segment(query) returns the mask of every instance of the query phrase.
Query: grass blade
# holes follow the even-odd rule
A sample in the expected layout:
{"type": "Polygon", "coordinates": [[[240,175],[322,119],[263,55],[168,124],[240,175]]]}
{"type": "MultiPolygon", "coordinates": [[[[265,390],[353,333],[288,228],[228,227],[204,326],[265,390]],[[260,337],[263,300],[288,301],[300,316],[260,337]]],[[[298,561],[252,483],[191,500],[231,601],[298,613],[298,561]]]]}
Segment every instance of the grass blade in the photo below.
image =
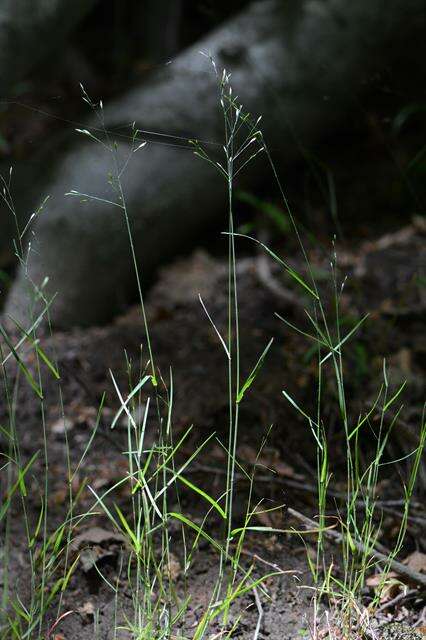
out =
{"type": "Polygon", "coordinates": [[[245,393],[251,386],[256,378],[258,373],[262,367],[266,356],[272,344],[274,339],[272,338],[267,345],[258,360],[256,364],[243,385],[241,389],[238,393],[236,401],[240,403],[243,398],[245,393]]]}

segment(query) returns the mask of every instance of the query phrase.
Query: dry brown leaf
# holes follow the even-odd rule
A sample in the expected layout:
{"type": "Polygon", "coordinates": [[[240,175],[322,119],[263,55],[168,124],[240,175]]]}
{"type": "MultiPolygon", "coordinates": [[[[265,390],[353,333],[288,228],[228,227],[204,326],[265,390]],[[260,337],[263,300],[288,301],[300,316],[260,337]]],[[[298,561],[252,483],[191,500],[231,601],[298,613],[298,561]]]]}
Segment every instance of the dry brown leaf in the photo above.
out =
{"type": "Polygon", "coordinates": [[[74,539],[71,546],[74,550],[78,550],[81,546],[93,544],[94,545],[99,545],[108,542],[124,542],[124,535],[98,527],[92,527],[85,530],[74,539]]]}
{"type": "Polygon", "coordinates": [[[426,554],[418,551],[415,551],[409,555],[403,560],[403,564],[404,564],[414,571],[418,573],[426,573],[426,554]]]}
{"type": "MultiPolygon", "coordinates": [[[[368,577],[366,581],[367,586],[375,588],[381,584],[383,580],[383,574],[379,573],[378,573],[368,577]]],[[[393,579],[398,577],[398,575],[394,572],[389,572],[387,575],[387,579],[393,579]]]]}
{"type": "Polygon", "coordinates": [[[400,592],[403,585],[401,580],[397,573],[393,572],[389,572],[387,575],[385,580],[383,582],[383,574],[376,574],[367,578],[366,585],[376,590],[381,586],[380,597],[380,601],[382,604],[396,597],[400,592]]]}
{"type": "Polygon", "coordinates": [[[104,563],[107,559],[111,559],[115,558],[116,554],[114,551],[106,549],[96,545],[92,547],[83,549],[79,555],[79,561],[82,571],[87,574],[96,566],[101,563],[104,563]]]}

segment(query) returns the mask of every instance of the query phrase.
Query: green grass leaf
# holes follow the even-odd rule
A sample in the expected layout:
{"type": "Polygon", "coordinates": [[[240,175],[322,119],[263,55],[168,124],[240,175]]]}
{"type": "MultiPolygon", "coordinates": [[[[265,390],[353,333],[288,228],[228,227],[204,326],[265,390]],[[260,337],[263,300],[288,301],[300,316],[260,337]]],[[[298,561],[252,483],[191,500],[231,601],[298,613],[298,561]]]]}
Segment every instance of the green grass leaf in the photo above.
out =
{"type": "Polygon", "coordinates": [[[26,496],[26,491],[24,479],[26,475],[34,463],[40,452],[36,452],[25,466],[24,468],[19,471],[18,477],[16,481],[12,486],[7,495],[0,509],[0,523],[7,512],[10,505],[11,500],[18,487],[22,490],[21,491],[22,495],[26,496]]]}
{"type": "Polygon", "coordinates": [[[177,512],[169,512],[168,516],[174,518],[178,520],[192,529],[197,532],[197,534],[211,544],[214,548],[220,552],[224,551],[223,550],[222,546],[210,536],[199,526],[188,518],[182,514],[177,512]]]}
{"type": "Polygon", "coordinates": [[[245,393],[251,386],[256,378],[258,373],[262,367],[266,356],[272,344],[274,339],[272,338],[267,345],[258,360],[255,366],[249,375],[238,394],[236,400],[239,404],[243,398],[245,393]]]}
{"type": "Polygon", "coordinates": [[[58,380],[60,379],[60,375],[57,369],[40,346],[37,340],[34,340],[28,332],[13,318],[11,319],[20,331],[21,331],[32,346],[40,358],[46,365],[52,373],[54,377],[58,380]]]}
{"type": "Polygon", "coordinates": [[[2,325],[0,325],[0,333],[3,337],[12,354],[25,377],[36,394],[42,401],[43,397],[43,394],[39,386],[38,386],[31,373],[23,362],[9,338],[7,334],[2,325]]]}
{"type": "Polygon", "coordinates": [[[195,485],[187,479],[181,475],[177,475],[177,479],[181,482],[186,486],[191,489],[197,494],[203,498],[212,505],[215,510],[220,514],[223,519],[226,519],[226,514],[224,510],[218,503],[218,502],[207,493],[200,488],[195,485]]]}

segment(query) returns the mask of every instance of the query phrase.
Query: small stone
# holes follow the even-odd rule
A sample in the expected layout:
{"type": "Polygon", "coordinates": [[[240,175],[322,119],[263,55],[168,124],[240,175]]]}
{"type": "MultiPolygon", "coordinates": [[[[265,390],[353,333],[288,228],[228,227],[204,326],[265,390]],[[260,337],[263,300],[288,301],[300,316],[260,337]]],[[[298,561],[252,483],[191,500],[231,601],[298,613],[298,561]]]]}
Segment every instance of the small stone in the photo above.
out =
{"type": "Polygon", "coordinates": [[[51,432],[56,436],[62,436],[66,433],[70,431],[74,426],[74,422],[67,418],[60,418],[51,425],[50,428],[51,432]]]}

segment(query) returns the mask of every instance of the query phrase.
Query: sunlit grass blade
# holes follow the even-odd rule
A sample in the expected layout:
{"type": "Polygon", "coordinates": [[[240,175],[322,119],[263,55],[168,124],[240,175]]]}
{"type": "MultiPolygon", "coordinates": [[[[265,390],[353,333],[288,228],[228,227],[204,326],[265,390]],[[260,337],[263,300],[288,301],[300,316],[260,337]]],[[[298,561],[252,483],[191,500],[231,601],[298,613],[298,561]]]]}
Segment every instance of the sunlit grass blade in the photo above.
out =
{"type": "Polygon", "coordinates": [[[19,470],[18,478],[9,490],[0,509],[0,522],[1,522],[8,510],[10,505],[11,500],[18,488],[21,490],[22,495],[26,496],[26,491],[25,484],[24,480],[26,475],[34,463],[38,456],[40,452],[36,452],[31,458],[24,468],[19,470]]]}
{"type": "Polygon", "coordinates": [[[235,233],[231,234],[236,237],[242,237],[250,240],[261,246],[271,257],[283,267],[290,277],[294,280],[311,296],[316,300],[320,300],[319,299],[318,293],[311,288],[300,274],[292,267],[288,264],[266,245],[262,242],[256,238],[244,234],[235,233]]]}
{"type": "Polygon", "coordinates": [[[106,396],[105,392],[104,392],[100,401],[96,419],[91,435],[79,460],[77,464],[71,477],[71,482],[78,472],[82,464],[85,459],[87,454],[91,447],[96,434],[98,430],[101,418],[106,396]]]}
{"type": "Polygon", "coordinates": [[[166,492],[168,488],[175,482],[178,477],[189,465],[199,454],[204,448],[209,441],[213,438],[215,434],[213,432],[207,439],[202,442],[199,446],[179,468],[161,489],[157,492],[155,496],[155,500],[159,500],[157,499],[166,492]]]}
{"type": "Polygon", "coordinates": [[[397,391],[385,404],[383,408],[383,413],[386,412],[397,399],[407,385],[407,381],[404,381],[400,386],[397,391]]]}
{"type": "Polygon", "coordinates": [[[226,513],[215,499],[207,493],[184,477],[180,474],[176,476],[178,480],[212,505],[213,507],[221,516],[224,520],[226,517],[226,513]]]}
{"type": "Polygon", "coordinates": [[[192,529],[201,537],[208,542],[215,549],[220,552],[223,552],[223,547],[207,533],[207,532],[194,522],[182,514],[177,512],[169,512],[168,515],[169,517],[174,518],[186,525],[191,529],[192,529]]]}
{"type": "MultiPolygon", "coordinates": [[[[338,352],[340,348],[358,329],[365,321],[369,317],[370,313],[368,313],[360,319],[352,329],[342,340],[340,340],[338,344],[333,347],[333,352],[338,352]]],[[[324,364],[332,354],[332,350],[320,361],[320,365],[324,364]]]]}
{"type": "Polygon", "coordinates": [[[258,360],[256,364],[251,372],[240,390],[237,395],[237,403],[241,402],[243,398],[246,391],[250,388],[257,376],[257,375],[262,367],[266,356],[272,344],[274,339],[272,338],[267,345],[258,360]]]}
{"type": "Polygon", "coordinates": [[[304,411],[288,393],[284,390],[281,392],[288,401],[304,418],[308,420],[310,424],[316,424],[314,420],[304,411]]]}
{"type": "Polygon", "coordinates": [[[199,295],[199,300],[202,307],[208,319],[219,339],[223,347],[228,359],[232,359],[228,348],[224,340],[209,313],[202,299],[200,293],[199,295]]]}
{"type": "Polygon", "coordinates": [[[118,420],[132,399],[141,389],[145,385],[147,381],[151,379],[151,375],[145,375],[139,382],[129,394],[126,400],[120,407],[116,413],[111,424],[111,429],[114,428],[118,420]]]}
{"type": "Polygon", "coordinates": [[[31,373],[22,360],[14,347],[2,325],[0,325],[0,332],[4,339],[11,352],[17,363],[31,387],[35,392],[39,399],[43,400],[43,395],[42,391],[34,379],[31,373]]]}
{"type": "Polygon", "coordinates": [[[118,515],[120,521],[123,527],[124,532],[125,532],[131,541],[137,554],[140,552],[140,542],[132,529],[126,519],[120,508],[115,503],[114,507],[118,515]]]}
{"type": "MultiPolygon", "coordinates": [[[[41,323],[43,319],[46,315],[50,307],[53,303],[56,297],[56,294],[51,297],[50,301],[44,301],[44,306],[41,312],[33,322],[29,329],[25,330],[24,335],[17,343],[15,347],[16,352],[26,340],[26,335],[34,332],[38,327],[41,323]]],[[[3,366],[13,354],[10,350],[9,355],[6,355],[1,363],[3,366]]],[[[11,321],[16,322],[11,316],[8,316],[11,321]]]]}
{"type": "Polygon", "coordinates": [[[273,314],[278,318],[285,324],[292,329],[301,335],[308,338],[313,341],[325,347],[328,347],[328,342],[321,340],[318,336],[310,334],[302,330],[277,313],[273,314]]]}
{"type": "Polygon", "coordinates": [[[60,375],[58,370],[48,357],[45,352],[41,347],[38,340],[34,340],[31,336],[16,320],[12,318],[13,321],[18,328],[35,350],[40,358],[46,365],[56,379],[58,380],[60,379],[60,375]]]}
{"type": "Polygon", "coordinates": [[[356,427],[348,434],[348,440],[351,440],[358,432],[365,422],[366,423],[374,412],[377,406],[383,391],[383,385],[380,389],[376,399],[368,412],[364,416],[363,418],[359,417],[356,427]]]}

